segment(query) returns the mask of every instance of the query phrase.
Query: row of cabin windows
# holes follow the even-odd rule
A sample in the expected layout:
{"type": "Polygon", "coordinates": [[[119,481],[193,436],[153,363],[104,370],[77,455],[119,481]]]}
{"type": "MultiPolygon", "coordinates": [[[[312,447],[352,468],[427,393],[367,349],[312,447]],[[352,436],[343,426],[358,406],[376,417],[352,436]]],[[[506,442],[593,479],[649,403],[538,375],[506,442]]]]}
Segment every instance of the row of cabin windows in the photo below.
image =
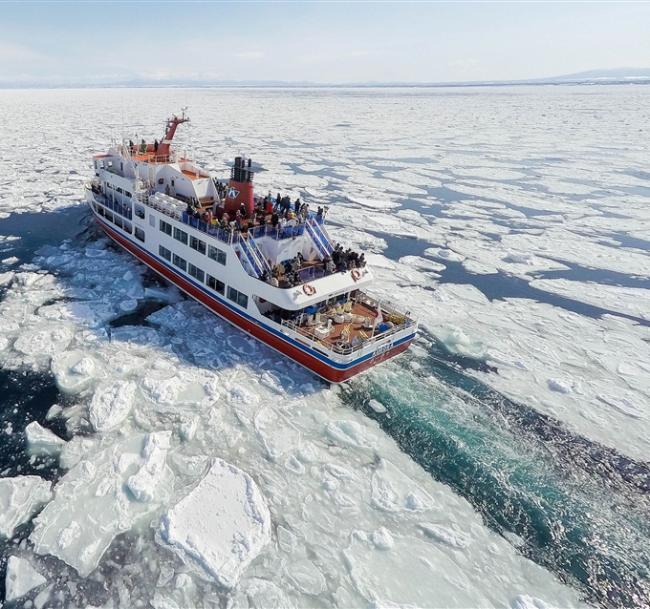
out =
{"type": "Polygon", "coordinates": [[[226,253],[222,250],[211,245],[206,247],[206,243],[202,240],[193,236],[188,237],[188,233],[180,229],[161,219],[159,227],[162,232],[170,236],[182,243],[203,254],[223,265],[226,265],[226,253]]]}
{"type": "Polygon", "coordinates": [[[124,190],[120,187],[116,187],[111,184],[112,183],[106,182],[106,188],[109,189],[116,190],[119,194],[123,194],[129,198],[133,197],[132,196],[132,193],[126,190],[124,190]]]}
{"type": "MultiPolygon", "coordinates": [[[[212,290],[224,296],[227,288],[223,282],[206,273],[201,269],[192,264],[163,246],[159,245],[159,255],[168,261],[178,268],[187,273],[202,283],[204,283],[212,290]]],[[[248,298],[246,294],[242,293],[231,287],[228,287],[227,298],[236,303],[243,308],[247,308],[248,304],[248,298]]]]}
{"type": "MultiPolygon", "coordinates": [[[[96,210],[98,214],[104,217],[111,222],[125,231],[130,234],[132,233],[132,227],[131,223],[121,217],[120,215],[114,214],[109,210],[98,204],[94,204],[96,210]]],[[[144,233],[141,238],[144,242],[144,233]]],[[[136,228],[136,236],[139,229],[136,228]]]]}

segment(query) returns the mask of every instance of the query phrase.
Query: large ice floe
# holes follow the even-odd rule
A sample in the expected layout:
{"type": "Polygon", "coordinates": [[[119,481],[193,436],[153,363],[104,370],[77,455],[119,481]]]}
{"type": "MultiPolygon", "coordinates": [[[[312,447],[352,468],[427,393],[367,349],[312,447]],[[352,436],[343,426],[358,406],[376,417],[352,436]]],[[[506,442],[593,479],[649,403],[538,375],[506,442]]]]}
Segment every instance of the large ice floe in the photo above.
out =
{"type": "MultiPolygon", "coordinates": [[[[414,462],[378,424],[344,402],[339,393],[152,280],[144,268],[88,230],[69,242],[50,238],[34,259],[16,261],[19,240],[0,242],[0,365],[8,371],[32,371],[51,375],[62,399],[52,413],[65,421],[68,442],[33,424],[25,432],[32,455],[59,455],[60,470],[53,484],[33,475],[0,479],[0,532],[5,538],[27,529],[9,571],[36,606],[50,593],[33,587],[26,564],[47,580],[59,604],[71,607],[346,607],[509,607],[513,609],[580,606],[588,590],[571,588],[565,564],[548,571],[523,555],[526,540],[496,534],[489,526],[489,505],[482,512],[414,462]],[[156,302],[160,309],[138,320],[140,307],[156,302]]],[[[132,109],[131,122],[147,124],[190,101],[195,141],[203,142],[206,167],[224,169],[229,162],[227,149],[247,150],[266,169],[255,177],[259,190],[278,189],[328,209],[333,237],[370,251],[379,295],[409,307],[454,360],[475,362],[466,373],[563,425],[568,431],[642,461],[650,454],[650,335],[645,308],[649,276],[647,192],[647,145],[633,119],[605,132],[598,112],[575,112],[588,106],[636,117],[646,93],[631,85],[599,98],[593,88],[391,92],[171,91],[162,99],[155,91],[78,91],[72,101],[68,91],[0,91],[0,101],[18,117],[2,130],[13,154],[3,156],[0,217],[45,214],[53,221],[79,202],[91,154],[103,149],[125,106],[132,109]],[[58,124],[65,120],[66,142],[51,140],[58,152],[33,161],[46,124],[58,124]],[[216,124],[229,128],[215,136],[216,124]],[[243,106],[250,121],[240,121],[243,106]]],[[[392,417],[377,393],[368,404],[376,417],[392,417]]],[[[499,457],[480,462],[508,485],[499,457]]],[[[427,378],[416,356],[399,373],[427,378]]]]}
{"type": "Polygon", "coordinates": [[[193,560],[209,575],[224,587],[232,588],[251,562],[270,540],[271,526],[269,510],[257,486],[250,476],[220,459],[216,459],[206,474],[192,491],[164,514],[161,523],[161,539],[183,558],[193,560]]]}

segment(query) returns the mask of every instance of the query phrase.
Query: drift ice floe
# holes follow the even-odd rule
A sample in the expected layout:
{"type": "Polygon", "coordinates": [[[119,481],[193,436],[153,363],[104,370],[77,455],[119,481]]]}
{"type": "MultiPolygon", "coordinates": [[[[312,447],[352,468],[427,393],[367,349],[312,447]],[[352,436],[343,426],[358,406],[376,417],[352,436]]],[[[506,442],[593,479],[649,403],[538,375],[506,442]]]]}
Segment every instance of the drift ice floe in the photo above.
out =
{"type": "Polygon", "coordinates": [[[87,188],[87,199],[97,221],[110,238],[181,290],[229,322],[328,381],[338,383],[404,351],[415,338],[417,324],[408,314],[363,292],[373,278],[362,254],[333,245],[324,224],[325,209],[315,210],[281,195],[254,195],[252,161],[236,156],[228,182],[218,180],[170,146],[178,125],[190,120],[184,115],[169,118],[162,141],[153,143],[125,141],[93,157],[95,177],[87,188]]]}

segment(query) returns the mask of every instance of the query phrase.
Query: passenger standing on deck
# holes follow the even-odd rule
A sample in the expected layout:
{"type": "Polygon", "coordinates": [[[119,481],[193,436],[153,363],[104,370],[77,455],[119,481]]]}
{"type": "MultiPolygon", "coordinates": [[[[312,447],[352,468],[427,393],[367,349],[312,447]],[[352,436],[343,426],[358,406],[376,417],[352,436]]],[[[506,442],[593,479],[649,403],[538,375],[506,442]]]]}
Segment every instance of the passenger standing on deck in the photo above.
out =
{"type": "Polygon", "coordinates": [[[294,211],[297,217],[300,211],[301,203],[299,198],[297,198],[294,203],[294,211]]]}
{"type": "Polygon", "coordinates": [[[154,141],[154,152],[157,153],[159,145],[158,141],[156,138],[154,141]]]}

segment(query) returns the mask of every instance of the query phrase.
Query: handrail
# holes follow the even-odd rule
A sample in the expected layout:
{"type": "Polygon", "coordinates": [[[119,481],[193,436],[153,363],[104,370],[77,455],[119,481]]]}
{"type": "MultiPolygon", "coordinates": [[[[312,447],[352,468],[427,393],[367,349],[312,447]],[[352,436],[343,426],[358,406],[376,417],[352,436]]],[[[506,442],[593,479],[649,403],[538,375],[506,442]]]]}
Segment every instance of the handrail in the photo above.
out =
{"type": "Polygon", "coordinates": [[[412,325],[414,321],[402,313],[400,314],[405,316],[406,320],[403,324],[396,325],[370,337],[363,339],[356,345],[349,344],[345,345],[336,343],[330,344],[325,343],[321,338],[315,335],[313,331],[304,326],[299,326],[296,322],[289,320],[282,320],[281,325],[291,330],[297,334],[310,340],[310,341],[337,353],[345,355],[361,350],[370,345],[386,338],[412,325]]]}
{"type": "Polygon", "coordinates": [[[261,277],[262,269],[254,254],[251,250],[243,237],[240,233],[238,236],[238,243],[241,249],[246,256],[257,278],[261,277]]]}
{"type": "Polygon", "coordinates": [[[313,232],[318,238],[321,242],[325,250],[327,255],[330,255],[334,249],[329,238],[327,234],[322,227],[313,217],[309,217],[306,221],[311,228],[313,232]]]}
{"type": "Polygon", "coordinates": [[[252,235],[248,234],[247,240],[247,244],[256,258],[259,265],[262,271],[266,271],[268,274],[272,271],[271,267],[266,258],[262,252],[259,248],[252,235]]]}
{"type": "Polygon", "coordinates": [[[317,250],[323,258],[329,254],[326,248],[321,242],[310,223],[307,223],[306,225],[308,233],[317,250]]]}

